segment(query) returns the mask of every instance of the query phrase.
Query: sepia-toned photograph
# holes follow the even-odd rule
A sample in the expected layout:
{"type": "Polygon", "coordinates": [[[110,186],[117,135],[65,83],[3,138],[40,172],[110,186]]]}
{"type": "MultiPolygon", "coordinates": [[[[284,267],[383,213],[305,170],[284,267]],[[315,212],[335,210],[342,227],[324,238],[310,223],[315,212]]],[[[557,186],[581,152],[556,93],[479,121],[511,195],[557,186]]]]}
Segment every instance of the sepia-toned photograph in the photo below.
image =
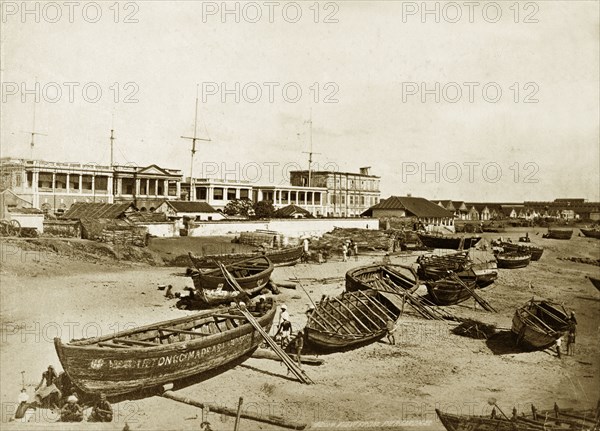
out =
{"type": "Polygon", "coordinates": [[[15,431],[192,431],[314,430],[323,431],[600,431],[600,2],[585,0],[410,1],[394,0],[201,1],[99,0],[94,1],[0,0],[0,430],[15,431]]]}

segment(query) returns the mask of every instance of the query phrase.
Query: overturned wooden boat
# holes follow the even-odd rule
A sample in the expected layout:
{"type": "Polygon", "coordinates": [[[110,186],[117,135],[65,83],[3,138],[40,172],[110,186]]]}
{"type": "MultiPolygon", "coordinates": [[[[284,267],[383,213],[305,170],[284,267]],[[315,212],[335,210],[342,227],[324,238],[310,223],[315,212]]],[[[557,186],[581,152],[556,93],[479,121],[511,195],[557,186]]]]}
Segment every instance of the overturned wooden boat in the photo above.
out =
{"type": "Polygon", "coordinates": [[[514,269],[527,267],[529,265],[531,258],[531,253],[513,252],[504,252],[496,254],[497,264],[499,268],[510,269],[514,269]]]}
{"type": "Polygon", "coordinates": [[[381,294],[374,290],[359,290],[354,292],[346,292],[338,297],[333,298],[323,297],[310,314],[305,329],[306,341],[314,347],[323,350],[341,350],[366,344],[382,337],[387,333],[387,324],[390,319],[393,323],[399,318],[401,311],[381,294]]]}
{"type": "Polygon", "coordinates": [[[595,278],[590,276],[588,276],[589,279],[592,284],[600,291],[600,280],[599,278],[595,278]]]}
{"type": "Polygon", "coordinates": [[[458,237],[447,236],[439,234],[426,233],[418,232],[417,234],[422,243],[428,248],[441,249],[452,249],[456,250],[463,249],[468,249],[475,246],[481,239],[481,236],[458,237]]]}
{"type": "MultiPolygon", "coordinates": [[[[252,354],[262,341],[261,336],[237,309],[220,309],[204,311],[181,318],[161,322],[105,336],[63,343],[59,337],[54,339],[55,348],[64,370],[78,388],[87,393],[93,394],[104,393],[108,396],[124,394],[172,382],[218,368],[231,362],[252,354]]],[[[272,324],[277,307],[271,302],[265,313],[254,313],[261,327],[268,331],[272,324]]]]}
{"type": "Polygon", "coordinates": [[[535,417],[532,412],[518,414],[510,419],[501,415],[501,413],[496,413],[494,417],[490,416],[462,415],[442,412],[438,409],[434,409],[438,417],[447,431],[540,431],[595,430],[599,429],[598,411],[594,409],[586,410],[560,409],[555,405],[554,410],[536,411],[535,417]]]}
{"type": "Polygon", "coordinates": [[[348,271],[345,276],[346,290],[350,292],[373,289],[379,291],[399,294],[400,293],[415,291],[419,286],[417,273],[411,266],[386,264],[388,265],[373,264],[354,268],[348,271]]]}
{"type": "Polygon", "coordinates": [[[437,280],[430,280],[425,283],[432,302],[437,305],[454,305],[465,301],[473,296],[472,292],[477,286],[475,280],[457,280],[453,274],[447,277],[437,280]]]}
{"type": "Polygon", "coordinates": [[[468,269],[458,272],[457,274],[460,279],[466,282],[475,282],[478,288],[483,288],[493,284],[498,277],[498,266],[496,261],[486,261],[488,262],[473,263],[468,269]]]}
{"type": "Polygon", "coordinates": [[[192,253],[188,254],[194,267],[200,270],[207,269],[217,268],[216,261],[222,262],[226,265],[254,257],[266,256],[272,262],[275,267],[288,266],[294,265],[301,260],[303,253],[303,247],[301,246],[279,249],[267,250],[263,252],[249,253],[216,254],[210,255],[203,255],[199,256],[192,253]]]}
{"type": "Polygon", "coordinates": [[[564,307],[558,305],[546,300],[541,300],[537,301],[533,299],[521,307],[517,309],[513,317],[511,330],[517,337],[517,344],[526,348],[533,349],[544,349],[554,344],[556,340],[564,335],[568,328],[568,315],[564,307]]]}
{"type": "Polygon", "coordinates": [[[580,228],[581,234],[582,232],[584,236],[592,238],[600,239],[600,229],[598,228],[589,228],[591,229],[585,228],[580,228]]]}
{"type": "Polygon", "coordinates": [[[466,270],[472,263],[469,259],[469,255],[468,251],[461,251],[457,252],[440,255],[433,254],[427,255],[422,255],[417,258],[417,262],[419,265],[418,275],[422,278],[428,280],[434,280],[445,277],[447,276],[448,272],[460,272],[466,270]]]}
{"type": "Polygon", "coordinates": [[[573,233],[573,229],[559,228],[548,228],[548,231],[546,235],[547,238],[554,239],[567,240],[571,239],[573,233]]]}
{"type": "MultiPolygon", "coordinates": [[[[257,293],[266,286],[270,279],[274,266],[268,258],[263,256],[259,256],[242,260],[226,265],[227,269],[233,276],[239,285],[247,294],[252,295],[257,293]]],[[[193,271],[191,276],[197,291],[218,290],[216,291],[234,292],[235,290],[226,279],[220,268],[199,271],[193,271]]]]}
{"type": "Polygon", "coordinates": [[[542,256],[544,250],[542,247],[536,246],[529,244],[515,243],[505,242],[501,242],[500,245],[505,252],[512,252],[527,253],[531,254],[531,261],[538,261],[542,256]]]}

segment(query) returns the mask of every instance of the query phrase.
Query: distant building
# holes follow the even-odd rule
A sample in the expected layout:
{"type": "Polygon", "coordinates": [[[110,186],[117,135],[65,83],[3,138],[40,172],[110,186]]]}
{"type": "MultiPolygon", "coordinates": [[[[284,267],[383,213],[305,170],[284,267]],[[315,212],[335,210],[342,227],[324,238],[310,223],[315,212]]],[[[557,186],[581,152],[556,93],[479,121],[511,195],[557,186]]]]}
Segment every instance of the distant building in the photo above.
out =
{"type": "Polygon", "coordinates": [[[37,160],[2,158],[0,162],[0,190],[9,189],[36,208],[48,213],[62,214],[73,204],[78,202],[97,203],[131,202],[141,209],[153,210],[158,203],[165,199],[178,199],[180,194],[181,170],[164,169],[154,165],[146,167],[117,165],[112,166],[87,163],[50,162],[37,160]]]}
{"type": "Polygon", "coordinates": [[[175,221],[178,229],[184,228],[186,223],[186,219],[193,222],[208,221],[214,221],[226,219],[224,215],[208,204],[204,202],[176,201],[171,201],[167,200],[157,207],[156,211],[164,213],[170,220],[175,221]]]}
{"type": "Polygon", "coordinates": [[[362,215],[380,219],[385,218],[400,218],[412,219],[421,223],[426,226],[429,230],[433,230],[437,227],[441,226],[445,226],[449,227],[454,226],[454,213],[443,208],[439,205],[424,198],[407,196],[408,197],[393,196],[383,200],[365,211],[362,215]]]}
{"type": "Polygon", "coordinates": [[[313,216],[310,212],[303,208],[293,204],[285,206],[279,209],[274,212],[273,217],[278,218],[305,218],[313,216]]]}
{"type": "Polygon", "coordinates": [[[323,215],[337,217],[350,217],[359,216],[367,209],[379,203],[380,193],[380,177],[369,173],[370,167],[360,168],[360,173],[325,171],[301,171],[290,171],[290,181],[292,186],[321,188],[326,190],[326,199],[322,205],[325,211],[323,215]]]}

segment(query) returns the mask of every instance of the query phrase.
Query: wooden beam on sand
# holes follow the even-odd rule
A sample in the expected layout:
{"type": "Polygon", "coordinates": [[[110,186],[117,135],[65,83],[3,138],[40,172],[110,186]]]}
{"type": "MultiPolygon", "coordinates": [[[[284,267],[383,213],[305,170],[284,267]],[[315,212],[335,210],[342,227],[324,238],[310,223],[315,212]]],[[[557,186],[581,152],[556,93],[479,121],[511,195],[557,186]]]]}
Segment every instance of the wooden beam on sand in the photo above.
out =
{"type": "MultiPolygon", "coordinates": [[[[249,411],[247,412],[241,412],[239,417],[242,418],[270,424],[289,429],[300,430],[307,428],[307,424],[293,421],[289,421],[280,416],[265,414],[256,414],[249,411]]],[[[237,409],[231,409],[223,406],[204,403],[178,394],[171,390],[167,390],[162,395],[162,397],[197,407],[203,409],[208,406],[211,412],[228,415],[236,418],[238,413],[237,409]]]]}
{"type": "MultiPolygon", "coordinates": [[[[266,359],[273,360],[281,362],[281,358],[274,353],[270,350],[266,349],[258,349],[252,354],[251,358],[266,359]]],[[[316,366],[322,365],[326,362],[322,359],[309,356],[301,355],[301,363],[316,366]]],[[[297,355],[293,354],[288,354],[292,359],[297,361],[297,355]]]]}

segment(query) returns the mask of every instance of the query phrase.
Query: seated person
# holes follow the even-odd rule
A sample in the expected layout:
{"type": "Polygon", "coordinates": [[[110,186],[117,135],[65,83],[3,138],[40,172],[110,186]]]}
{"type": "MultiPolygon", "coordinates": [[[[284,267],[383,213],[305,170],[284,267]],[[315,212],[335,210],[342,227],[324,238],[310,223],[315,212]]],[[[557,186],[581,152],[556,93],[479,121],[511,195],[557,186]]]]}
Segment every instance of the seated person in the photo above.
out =
{"type": "Polygon", "coordinates": [[[83,411],[77,399],[74,395],[68,396],[67,402],[61,410],[60,422],[81,422],[83,419],[83,411]]]}
{"type": "Polygon", "coordinates": [[[111,405],[107,400],[105,394],[101,393],[99,399],[93,407],[92,412],[88,419],[89,422],[111,422],[113,418],[113,413],[111,405]]]}

